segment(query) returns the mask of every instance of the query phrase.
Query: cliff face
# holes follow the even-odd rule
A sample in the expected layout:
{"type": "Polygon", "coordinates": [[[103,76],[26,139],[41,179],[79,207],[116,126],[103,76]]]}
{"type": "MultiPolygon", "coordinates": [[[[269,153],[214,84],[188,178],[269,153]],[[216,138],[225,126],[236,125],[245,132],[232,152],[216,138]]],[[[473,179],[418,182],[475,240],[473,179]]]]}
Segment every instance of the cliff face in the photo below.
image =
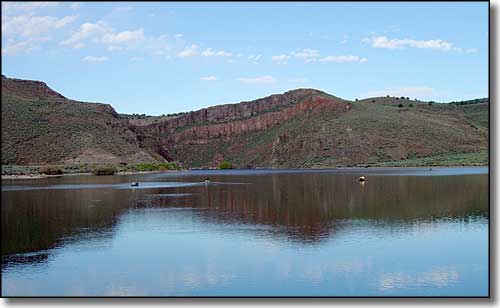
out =
{"type": "MultiPolygon", "coordinates": [[[[425,103],[393,98],[376,98],[357,102],[347,101],[314,89],[300,89],[248,102],[212,107],[180,115],[161,122],[134,128],[139,140],[168,159],[177,160],[194,167],[215,167],[223,160],[228,160],[239,167],[330,167],[398,160],[445,153],[474,151],[487,149],[487,128],[473,126],[466,115],[465,109],[455,106],[431,106],[425,103]],[[407,104],[403,109],[398,106],[402,103],[407,104]]],[[[479,107],[487,110],[487,106],[479,107]]]]}

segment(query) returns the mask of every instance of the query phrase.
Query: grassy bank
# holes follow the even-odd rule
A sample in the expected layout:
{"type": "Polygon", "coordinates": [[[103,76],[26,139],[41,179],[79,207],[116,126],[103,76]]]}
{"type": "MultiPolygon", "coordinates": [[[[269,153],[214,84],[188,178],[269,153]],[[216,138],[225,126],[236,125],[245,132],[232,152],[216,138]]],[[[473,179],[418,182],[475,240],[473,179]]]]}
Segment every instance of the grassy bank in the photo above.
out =
{"type": "MultiPolygon", "coordinates": [[[[63,174],[93,174],[106,175],[120,173],[149,172],[172,171],[184,170],[179,163],[172,162],[157,164],[141,164],[119,165],[90,165],[86,164],[80,165],[62,165],[36,166],[2,165],[2,176],[21,176],[25,175],[38,176],[51,176],[63,174]]],[[[359,164],[352,167],[409,167],[452,166],[488,166],[488,151],[481,151],[470,153],[458,153],[446,155],[438,155],[398,161],[384,162],[365,164],[359,164]]]]}
{"type": "Polygon", "coordinates": [[[172,162],[166,162],[168,163],[150,164],[108,165],[73,164],[71,165],[30,166],[12,165],[2,165],[1,169],[2,175],[46,175],[69,174],[75,174],[86,173],[102,175],[107,174],[125,173],[132,172],[144,172],[167,171],[177,171],[182,169],[178,163],[172,162]]]}
{"type": "Polygon", "coordinates": [[[370,166],[382,167],[416,167],[439,166],[488,166],[488,151],[479,151],[481,152],[465,153],[461,153],[442,155],[431,156],[420,158],[410,159],[398,161],[375,163],[377,164],[370,164],[370,166]]]}

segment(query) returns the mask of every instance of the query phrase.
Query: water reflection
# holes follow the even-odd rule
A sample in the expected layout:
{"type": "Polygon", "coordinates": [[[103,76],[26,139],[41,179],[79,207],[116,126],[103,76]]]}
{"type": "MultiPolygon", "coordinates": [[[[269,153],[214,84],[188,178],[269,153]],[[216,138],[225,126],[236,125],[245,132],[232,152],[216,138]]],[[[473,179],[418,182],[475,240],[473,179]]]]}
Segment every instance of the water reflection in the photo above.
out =
{"type": "MultiPolygon", "coordinates": [[[[67,247],[78,247],[78,252],[95,253],[118,246],[117,241],[127,239],[129,250],[142,249],[148,251],[157,247],[178,247],[187,237],[202,241],[207,237],[235,241],[234,245],[243,238],[256,240],[263,254],[291,249],[296,253],[301,250],[321,255],[332,249],[340,237],[345,250],[336,250],[336,259],[358,246],[377,247],[384,238],[384,245],[389,245],[387,235],[395,242],[405,237],[415,238],[446,231],[449,222],[465,225],[488,224],[488,175],[432,176],[388,176],[372,174],[364,185],[358,185],[357,174],[331,174],[323,172],[298,173],[241,174],[213,173],[210,185],[199,185],[207,175],[201,174],[193,175],[145,176],[140,179],[143,189],[116,189],[138,177],[66,178],[27,182],[17,186],[43,186],[47,189],[9,189],[7,185],[2,185],[2,272],[9,273],[25,264],[30,266],[49,262],[51,253],[67,247]],[[354,242],[345,241],[352,236],[354,242]],[[163,237],[168,236],[168,244],[163,237]]],[[[191,267],[204,259],[189,260],[194,257],[183,254],[176,260],[166,252],[154,251],[160,255],[143,257],[148,266],[162,268],[161,260],[168,260],[177,266],[179,273],[164,273],[171,279],[161,294],[180,294],[173,291],[179,283],[188,289],[233,283],[240,264],[237,260],[211,260],[202,271],[191,267]],[[218,265],[222,263],[229,267],[222,270],[218,265]]],[[[373,274],[372,288],[381,293],[404,289],[418,289],[421,285],[439,287],[459,284],[462,278],[459,268],[444,264],[438,266],[417,268],[412,271],[395,267],[390,271],[373,274]]],[[[279,278],[318,283],[330,279],[329,273],[337,275],[361,275],[374,270],[375,265],[353,256],[328,264],[329,255],[324,263],[306,263],[297,268],[298,264],[274,261],[272,271],[278,271],[279,278]]],[[[144,294],[149,292],[134,285],[106,285],[108,294],[144,294]]],[[[212,290],[211,295],[226,294],[227,289],[212,290]]],[[[131,251],[122,251],[130,258],[131,251]]],[[[402,240],[400,246],[409,249],[402,240]]]]}

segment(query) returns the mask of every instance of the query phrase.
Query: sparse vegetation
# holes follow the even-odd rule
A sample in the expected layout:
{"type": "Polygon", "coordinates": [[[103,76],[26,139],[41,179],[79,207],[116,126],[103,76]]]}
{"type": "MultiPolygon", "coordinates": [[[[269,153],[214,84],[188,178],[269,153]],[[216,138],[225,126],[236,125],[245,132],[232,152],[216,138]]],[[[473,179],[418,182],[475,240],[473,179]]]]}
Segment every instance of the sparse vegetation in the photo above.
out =
{"type": "Polygon", "coordinates": [[[39,172],[40,174],[51,175],[62,175],[63,173],[63,172],[60,168],[53,166],[43,166],[45,167],[41,167],[39,172]]]}
{"type": "Polygon", "coordinates": [[[233,168],[231,163],[227,161],[224,161],[219,164],[219,169],[231,169],[233,168]]]}
{"type": "Polygon", "coordinates": [[[150,164],[139,164],[131,165],[127,166],[127,170],[132,171],[159,171],[176,170],[180,170],[180,169],[179,165],[174,162],[166,162],[168,163],[150,164]]]}
{"type": "Polygon", "coordinates": [[[96,167],[93,171],[92,169],[92,174],[100,176],[113,175],[116,173],[116,169],[114,167],[108,166],[98,166],[100,167],[96,167]]]}

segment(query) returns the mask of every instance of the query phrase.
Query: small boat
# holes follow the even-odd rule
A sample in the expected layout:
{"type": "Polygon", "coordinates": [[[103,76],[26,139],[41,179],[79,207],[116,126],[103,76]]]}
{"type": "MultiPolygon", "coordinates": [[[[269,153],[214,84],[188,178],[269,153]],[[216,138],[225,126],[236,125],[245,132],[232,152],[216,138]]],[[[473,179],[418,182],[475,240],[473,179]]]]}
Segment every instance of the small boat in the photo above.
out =
{"type": "Polygon", "coordinates": [[[360,176],[358,179],[358,182],[365,182],[365,177],[364,176],[360,176]]]}
{"type": "Polygon", "coordinates": [[[205,184],[209,184],[210,182],[210,178],[209,180],[208,178],[204,180],[205,184]]]}
{"type": "Polygon", "coordinates": [[[139,185],[139,183],[137,182],[131,182],[131,186],[134,187],[140,186],[139,185]]]}

